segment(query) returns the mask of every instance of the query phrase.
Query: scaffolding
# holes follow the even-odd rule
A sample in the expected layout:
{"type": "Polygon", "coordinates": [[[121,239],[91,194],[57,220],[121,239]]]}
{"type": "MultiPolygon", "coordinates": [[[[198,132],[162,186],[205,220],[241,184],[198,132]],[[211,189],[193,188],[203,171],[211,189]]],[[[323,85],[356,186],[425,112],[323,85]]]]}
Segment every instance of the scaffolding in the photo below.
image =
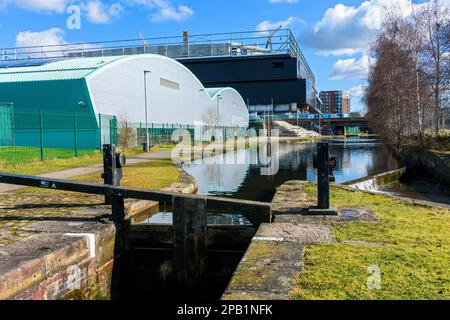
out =
{"type": "Polygon", "coordinates": [[[41,65],[52,61],[65,59],[85,57],[120,56],[144,54],[158,54],[179,60],[197,58],[240,56],[273,55],[290,55],[298,59],[298,74],[301,78],[310,80],[316,92],[316,79],[295,37],[290,29],[274,30],[189,35],[185,32],[182,36],[153,38],[145,38],[126,40],[121,40],[67,44],[34,46],[29,47],[1,48],[1,67],[28,66],[41,65]]]}

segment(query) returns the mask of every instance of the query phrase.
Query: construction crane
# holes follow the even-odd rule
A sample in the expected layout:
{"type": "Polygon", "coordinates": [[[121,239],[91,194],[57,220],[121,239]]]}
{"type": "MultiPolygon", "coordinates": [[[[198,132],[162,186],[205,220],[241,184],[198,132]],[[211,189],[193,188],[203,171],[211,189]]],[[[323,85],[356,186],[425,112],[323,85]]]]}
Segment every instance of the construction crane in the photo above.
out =
{"type": "Polygon", "coordinates": [[[149,44],[147,40],[141,32],[142,31],[138,31],[138,38],[141,40],[143,40],[143,44],[144,52],[145,54],[147,50],[149,44]]]}
{"type": "Polygon", "coordinates": [[[272,46],[273,40],[272,42],[273,37],[277,34],[276,33],[281,30],[283,26],[281,25],[269,35],[266,45],[265,49],[268,49],[270,44],[271,51],[272,50],[272,46]]]}

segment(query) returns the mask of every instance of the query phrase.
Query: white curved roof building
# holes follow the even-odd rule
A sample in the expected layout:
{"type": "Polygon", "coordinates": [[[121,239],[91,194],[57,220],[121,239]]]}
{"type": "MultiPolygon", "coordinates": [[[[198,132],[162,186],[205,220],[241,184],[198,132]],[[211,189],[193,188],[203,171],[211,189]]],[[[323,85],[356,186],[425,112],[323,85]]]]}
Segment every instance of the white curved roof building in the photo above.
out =
{"type": "Polygon", "coordinates": [[[126,117],[128,122],[145,123],[145,94],[147,94],[148,123],[194,125],[202,122],[207,125],[215,125],[235,127],[247,127],[249,116],[246,105],[239,93],[231,88],[206,89],[191,71],[173,59],[158,55],[147,54],[135,56],[84,58],[65,60],[51,63],[40,66],[5,68],[0,69],[0,100],[14,103],[15,108],[43,109],[54,111],[89,112],[126,117]]]}

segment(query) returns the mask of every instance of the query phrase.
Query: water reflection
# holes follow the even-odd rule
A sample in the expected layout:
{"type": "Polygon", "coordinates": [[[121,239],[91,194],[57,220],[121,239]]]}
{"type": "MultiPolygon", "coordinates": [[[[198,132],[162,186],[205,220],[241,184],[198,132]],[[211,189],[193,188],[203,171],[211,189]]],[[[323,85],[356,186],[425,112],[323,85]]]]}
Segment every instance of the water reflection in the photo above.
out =
{"type": "MultiPolygon", "coordinates": [[[[241,215],[237,214],[226,214],[208,213],[207,217],[208,225],[235,225],[239,226],[246,225],[252,225],[246,218],[241,215]]],[[[171,225],[173,222],[173,212],[160,212],[147,219],[144,220],[144,223],[148,224],[171,225]]]]}
{"type": "MultiPolygon", "coordinates": [[[[282,143],[279,147],[279,170],[275,175],[269,176],[260,175],[266,159],[262,159],[258,147],[226,153],[207,159],[199,159],[190,164],[184,164],[183,169],[195,178],[199,186],[198,194],[225,196],[236,198],[270,202],[274,195],[277,187],[290,180],[301,180],[316,181],[316,171],[313,167],[313,154],[317,147],[316,143],[282,143]]],[[[380,173],[398,168],[398,162],[384,145],[373,139],[336,139],[330,141],[330,155],[335,156],[337,160],[337,166],[335,172],[336,182],[340,183],[380,173]]]]}

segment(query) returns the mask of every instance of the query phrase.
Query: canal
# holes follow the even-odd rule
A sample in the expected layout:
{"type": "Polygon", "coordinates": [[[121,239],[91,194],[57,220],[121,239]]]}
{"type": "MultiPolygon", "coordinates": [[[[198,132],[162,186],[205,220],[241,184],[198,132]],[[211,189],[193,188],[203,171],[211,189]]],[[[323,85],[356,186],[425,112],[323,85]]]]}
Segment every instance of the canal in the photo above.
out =
{"type": "MultiPolygon", "coordinates": [[[[290,180],[316,181],[316,171],[313,166],[313,155],[318,145],[314,142],[290,142],[280,144],[278,154],[278,164],[274,165],[273,175],[264,175],[261,169],[267,167],[267,158],[264,154],[264,150],[253,148],[217,155],[211,158],[197,160],[190,164],[185,164],[182,169],[195,178],[199,186],[198,193],[204,195],[212,195],[259,201],[270,202],[275,194],[276,188],[290,180]]],[[[396,169],[400,166],[395,156],[389,151],[387,147],[375,139],[363,138],[351,138],[349,139],[330,139],[330,156],[336,157],[337,165],[334,173],[337,184],[396,169]]]]}
{"type": "MultiPolygon", "coordinates": [[[[273,162],[267,160],[267,150],[256,148],[243,149],[193,161],[183,165],[183,169],[189,174],[194,177],[198,184],[198,194],[218,196],[258,201],[271,202],[278,187],[290,180],[299,180],[316,181],[316,170],[313,166],[313,154],[317,148],[317,142],[287,142],[279,145],[279,149],[272,147],[272,154],[276,160],[272,175],[266,175],[264,169],[273,162]]],[[[240,212],[208,212],[208,226],[231,227],[228,232],[235,228],[232,235],[223,235],[229,240],[243,239],[238,245],[217,245],[208,247],[208,271],[204,284],[205,290],[202,294],[206,300],[219,300],[246,251],[251,239],[257,231],[240,212]]],[[[353,139],[329,139],[330,147],[330,155],[336,157],[337,166],[334,172],[337,184],[398,169],[399,163],[396,158],[385,145],[376,139],[355,138],[353,139]]],[[[138,297],[170,298],[178,291],[177,286],[166,279],[171,271],[172,248],[171,244],[144,243],[134,243],[131,251],[133,275],[138,281],[132,282],[138,297]]],[[[388,187],[393,190],[383,190],[383,192],[405,195],[431,200],[424,191],[411,192],[415,185],[434,187],[433,183],[416,179],[388,187]]],[[[173,221],[172,207],[162,205],[151,216],[138,223],[152,225],[161,229],[163,225],[171,225],[173,221]]],[[[450,198],[441,191],[441,201],[446,201],[450,198]]]]}
{"type": "MultiPolygon", "coordinates": [[[[265,150],[254,147],[221,154],[208,158],[195,160],[191,163],[183,165],[183,169],[198,182],[198,194],[267,202],[271,202],[278,187],[291,180],[316,181],[316,170],[313,166],[313,154],[317,148],[317,142],[284,142],[279,145],[277,161],[272,175],[264,175],[262,169],[266,168],[271,161],[265,154],[265,150]]],[[[347,139],[328,139],[330,156],[336,157],[337,165],[334,173],[337,183],[342,183],[398,169],[400,165],[396,157],[387,146],[375,138],[349,138],[347,139]]],[[[441,203],[450,205],[450,193],[448,187],[422,176],[413,176],[403,181],[390,184],[374,191],[382,193],[441,203]]],[[[222,214],[208,213],[209,224],[244,224],[248,223],[242,216],[233,214],[222,214]]],[[[172,218],[171,207],[161,208],[161,212],[144,221],[144,223],[161,224],[172,224],[172,218]]]]}

